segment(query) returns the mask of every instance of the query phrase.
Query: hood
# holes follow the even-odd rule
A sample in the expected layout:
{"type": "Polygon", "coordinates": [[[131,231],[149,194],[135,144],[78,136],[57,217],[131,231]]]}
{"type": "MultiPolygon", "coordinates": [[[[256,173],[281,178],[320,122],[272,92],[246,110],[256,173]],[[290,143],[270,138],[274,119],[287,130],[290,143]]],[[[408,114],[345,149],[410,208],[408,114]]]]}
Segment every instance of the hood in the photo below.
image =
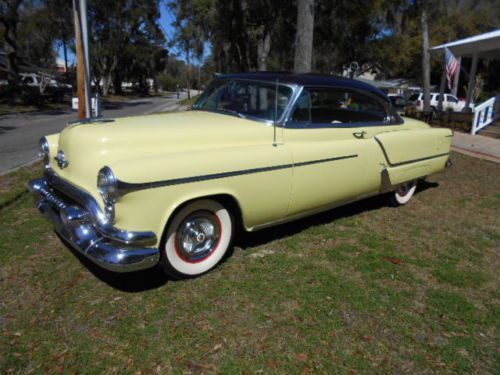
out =
{"type": "Polygon", "coordinates": [[[62,170],[53,159],[52,166],[59,175],[91,192],[96,191],[96,180],[98,171],[104,166],[123,161],[173,153],[196,151],[207,149],[262,144],[272,142],[272,127],[262,123],[227,115],[201,111],[186,111],[173,113],[122,118],[109,122],[100,122],[70,125],[61,132],[57,151],[63,151],[69,165],[62,170]]]}

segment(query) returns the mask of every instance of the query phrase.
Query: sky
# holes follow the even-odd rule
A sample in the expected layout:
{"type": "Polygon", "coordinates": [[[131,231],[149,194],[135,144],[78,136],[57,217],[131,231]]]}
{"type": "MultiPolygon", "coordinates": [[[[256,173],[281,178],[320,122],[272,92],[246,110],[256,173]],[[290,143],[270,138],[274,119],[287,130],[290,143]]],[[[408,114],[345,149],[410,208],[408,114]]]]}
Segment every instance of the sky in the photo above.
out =
{"type": "MultiPolygon", "coordinates": [[[[171,41],[175,33],[175,31],[172,25],[174,18],[167,6],[166,2],[162,1],[160,8],[161,14],[159,23],[161,28],[164,32],[167,43],[171,41]]],[[[184,55],[180,54],[177,48],[168,47],[170,55],[176,55],[178,59],[185,61],[184,55]]],[[[74,53],[68,49],[68,65],[74,65],[76,59],[74,53]]],[[[57,50],[58,56],[60,60],[64,63],[64,53],[61,45],[57,50]]],[[[206,43],[205,48],[204,59],[207,58],[210,53],[210,44],[206,43]]],[[[194,61],[195,64],[199,64],[201,61],[194,61]]]]}

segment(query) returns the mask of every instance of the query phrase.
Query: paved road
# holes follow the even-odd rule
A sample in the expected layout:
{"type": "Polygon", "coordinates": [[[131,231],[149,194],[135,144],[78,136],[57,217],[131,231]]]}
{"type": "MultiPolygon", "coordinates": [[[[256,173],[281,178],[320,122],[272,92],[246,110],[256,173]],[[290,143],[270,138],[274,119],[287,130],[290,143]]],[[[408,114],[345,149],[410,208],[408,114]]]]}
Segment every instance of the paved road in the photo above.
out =
{"type": "MultiPolygon", "coordinates": [[[[0,116],[0,175],[17,167],[35,160],[38,158],[38,141],[42,136],[58,132],[62,130],[68,122],[76,120],[76,113],[68,109],[67,111],[59,110],[60,111],[37,112],[22,114],[0,116]]],[[[168,110],[175,108],[177,100],[174,95],[170,97],[161,97],[145,98],[130,100],[123,102],[114,102],[105,104],[102,113],[104,117],[120,117],[138,115],[168,110]]]]}

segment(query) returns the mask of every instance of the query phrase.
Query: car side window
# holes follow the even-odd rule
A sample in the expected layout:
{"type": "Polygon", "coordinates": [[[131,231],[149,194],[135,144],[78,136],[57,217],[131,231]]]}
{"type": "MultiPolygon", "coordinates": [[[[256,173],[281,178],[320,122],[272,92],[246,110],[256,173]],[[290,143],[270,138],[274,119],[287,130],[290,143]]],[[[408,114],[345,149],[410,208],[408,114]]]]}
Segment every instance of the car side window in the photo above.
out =
{"type": "Polygon", "coordinates": [[[447,101],[450,102],[454,103],[458,103],[458,98],[457,100],[454,96],[450,95],[446,95],[447,101]]]}
{"type": "Polygon", "coordinates": [[[385,107],[375,99],[369,96],[358,92],[345,89],[315,88],[304,88],[295,105],[291,118],[295,122],[308,122],[312,124],[340,124],[386,122],[387,114],[385,107]]]}
{"type": "Polygon", "coordinates": [[[297,100],[295,106],[292,116],[292,121],[297,122],[311,122],[311,104],[309,91],[303,89],[303,91],[297,100]]]}
{"type": "Polygon", "coordinates": [[[260,83],[255,83],[244,81],[232,81],[215,85],[210,88],[211,92],[208,92],[202,103],[203,109],[224,110],[235,111],[244,115],[253,116],[269,120],[274,119],[274,116],[280,117],[287,106],[291,93],[291,89],[280,85],[277,92],[274,84],[260,83]],[[277,112],[275,115],[275,107],[277,103],[277,112]],[[278,95],[276,99],[276,91],[278,95]]]}

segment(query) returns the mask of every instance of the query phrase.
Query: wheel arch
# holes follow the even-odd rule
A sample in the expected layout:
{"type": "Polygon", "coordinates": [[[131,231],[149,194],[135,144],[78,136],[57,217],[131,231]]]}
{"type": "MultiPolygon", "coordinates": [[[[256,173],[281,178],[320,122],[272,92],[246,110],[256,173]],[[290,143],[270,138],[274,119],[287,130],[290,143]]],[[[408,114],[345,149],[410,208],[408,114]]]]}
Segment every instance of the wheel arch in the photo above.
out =
{"type": "Polygon", "coordinates": [[[166,231],[169,225],[177,213],[189,204],[197,200],[208,199],[216,201],[228,209],[233,219],[236,231],[246,230],[245,228],[243,214],[239,201],[233,194],[227,193],[215,193],[211,194],[201,194],[183,198],[173,205],[166,216],[163,221],[163,227],[160,238],[160,245],[164,243],[166,231]]]}

